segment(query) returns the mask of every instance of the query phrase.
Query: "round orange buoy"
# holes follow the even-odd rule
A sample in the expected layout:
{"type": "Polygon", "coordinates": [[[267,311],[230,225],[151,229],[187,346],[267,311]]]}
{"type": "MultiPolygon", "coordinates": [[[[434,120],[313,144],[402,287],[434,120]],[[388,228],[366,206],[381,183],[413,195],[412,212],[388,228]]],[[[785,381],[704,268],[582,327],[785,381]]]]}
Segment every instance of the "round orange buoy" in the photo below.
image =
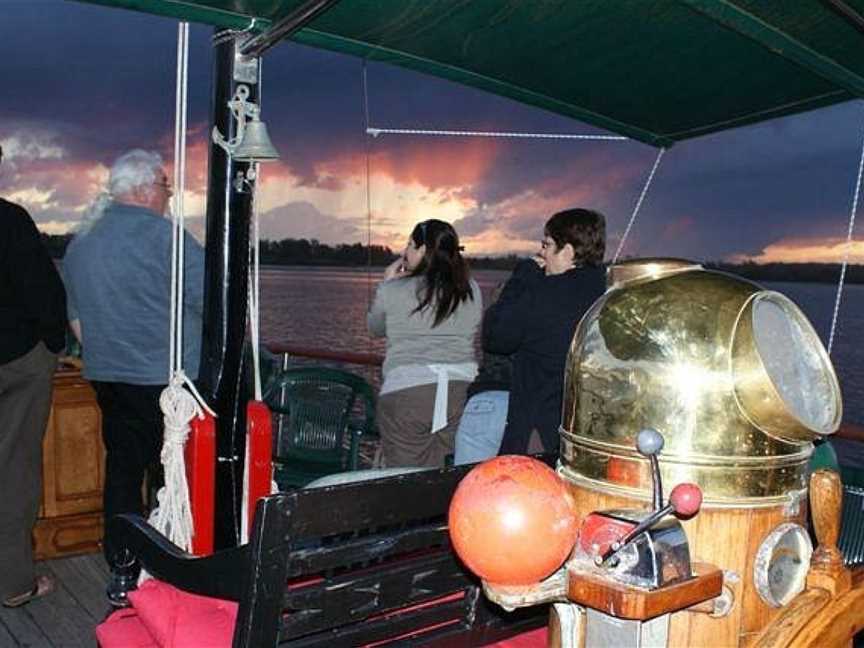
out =
{"type": "Polygon", "coordinates": [[[506,455],[482,463],[469,472],[456,489],[449,510],[449,530],[455,551],[472,572],[494,585],[527,585],[541,581],[561,566],[573,549],[578,532],[576,519],[567,487],[552,469],[543,463],[529,457],[506,455]]]}

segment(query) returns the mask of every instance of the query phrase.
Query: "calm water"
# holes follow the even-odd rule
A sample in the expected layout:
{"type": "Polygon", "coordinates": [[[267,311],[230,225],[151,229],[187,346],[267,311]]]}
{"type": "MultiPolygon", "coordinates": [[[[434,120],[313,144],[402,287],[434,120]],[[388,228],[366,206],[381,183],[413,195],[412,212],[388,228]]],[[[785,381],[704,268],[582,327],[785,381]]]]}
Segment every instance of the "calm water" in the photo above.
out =
{"type": "MultiPolygon", "coordinates": [[[[371,338],[366,331],[365,316],[369,299],[382,273],[342,269],[266,268],[261,272],[262,337],[265,342],[282,342],[321,349],[358,352],[384,352],[384,341],[371,338]]],[[[832,355],[844,395],[844,421],[864,424],[864,345],[858,338],[858,333],[864,329],[864,285],[846,286],[840,312],[839,326],[832,355]]],[[[795,301],[806,313],[827,345],[836,287],[829,284],[766,283],[768,288],[782,292],[795,301]]],[[[484,304],[488,304],[492,291],[509,273],[501,271],[478,271],[473,274],[483,292],[484,304]]]]}

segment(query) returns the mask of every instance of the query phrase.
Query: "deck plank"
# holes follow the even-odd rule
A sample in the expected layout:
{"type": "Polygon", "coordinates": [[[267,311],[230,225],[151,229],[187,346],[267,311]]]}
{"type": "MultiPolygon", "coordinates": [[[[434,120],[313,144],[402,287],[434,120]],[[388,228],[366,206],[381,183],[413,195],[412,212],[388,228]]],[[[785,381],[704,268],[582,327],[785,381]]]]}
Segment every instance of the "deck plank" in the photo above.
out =
{"type": "Polygon", "coordinates": [[[58,577],[58,585],[64,586],[81,608],[87,612],[95,623],[100,623],[111,609],[105,593],[108,576],[107,568],[99,568],[105,563],[100,556],[82,556],[61,560],[54,560],[47,564],[58,577]]]}
{"type": "Polygon", "coordinates": [[[19,643],[11,633],[6,628],[0,620],[0,646],[7,646],[11,647],[20,645],[19,643]]]}
{"type": "Polygon", "coordinates": [[[70,590],[79,583],[67,583],[62,581],[54,570],[51,562],[42,563],[41,567],[44,572],[53,574],[57,580],[57,589],[50,595],[30,603],[23,609],[38,624],[42,632],[55,648],[78,648],[84,646],[92,646],[95,642],[95,621],[87,610],[81,606],[70,590]]]}
{"type": "Polygon", "coordinates": [[[46,635],[41,631],[39,623],[34,620],[25,607],[11,609],[0,606],[0,624],[13,639],[9,645],[24,648],[46,648],[52,645],[46,635]]]}
{"type": "Polygon", "coordinates": [[[55,576],[57,588],[53,593],[17,609],[0,608],[0,646],[27,648],[68,648],[91,647],[95,645],[95,626],[109,613],[110,607],[105,596],[105,588],[109,573],[101,555],[94,554],[40,562],[37,566],[37,572],[55,576]]]}

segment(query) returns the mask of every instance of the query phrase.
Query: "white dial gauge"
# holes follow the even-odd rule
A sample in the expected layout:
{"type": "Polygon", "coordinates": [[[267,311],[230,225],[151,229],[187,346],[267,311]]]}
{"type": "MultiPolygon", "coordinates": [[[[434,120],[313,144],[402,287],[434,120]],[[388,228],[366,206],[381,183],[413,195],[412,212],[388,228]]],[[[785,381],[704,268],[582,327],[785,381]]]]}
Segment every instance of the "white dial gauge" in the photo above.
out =
{"type": "Polygon", "coordinates": [[[793,523],[784,523],[775,528],[762,542],[756,554],[753,577],[759,595],[765,603],[773,607],[781,607],[789,602],[804,589],[807,574],[813,549],[811,540],[803,527],[793,523]]]}

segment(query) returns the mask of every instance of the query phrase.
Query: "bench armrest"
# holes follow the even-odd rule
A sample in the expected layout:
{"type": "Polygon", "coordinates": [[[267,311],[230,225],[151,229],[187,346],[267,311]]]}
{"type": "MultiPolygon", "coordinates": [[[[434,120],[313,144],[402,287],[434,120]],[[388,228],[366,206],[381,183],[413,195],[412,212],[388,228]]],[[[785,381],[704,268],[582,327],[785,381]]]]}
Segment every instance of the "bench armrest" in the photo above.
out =
{"type": "MultiPolygon", "coordinates": [[[[208,556],[200,557],[191,555],[175,545],[138,515],[125,514],[113,517],[111,524],[119,543],[129,551],[133,560],[125,569],[134,570],[136,564],[155,577],[179,589],[196,594],[235,601],[240,601],[247,576],[250,572],[248,545],[220,551],[208,556]]],[[[116,571],[124,571],[123,566],[116,571]]]]}

